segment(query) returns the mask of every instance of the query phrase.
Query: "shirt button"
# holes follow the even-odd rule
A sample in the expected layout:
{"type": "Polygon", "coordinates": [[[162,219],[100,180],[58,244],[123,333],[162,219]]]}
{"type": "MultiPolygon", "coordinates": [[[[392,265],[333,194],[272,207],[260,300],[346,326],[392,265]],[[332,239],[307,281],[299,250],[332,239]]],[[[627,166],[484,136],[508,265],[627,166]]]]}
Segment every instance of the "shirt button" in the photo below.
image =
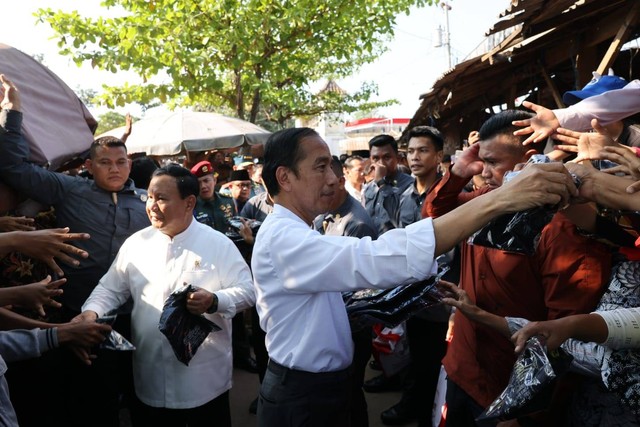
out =
{"type": "Polygon", "coordinates": [[[479,277],[481,280],[485,280],[486,278],[485,274],[481,273],[479,276],[479,277]]]}

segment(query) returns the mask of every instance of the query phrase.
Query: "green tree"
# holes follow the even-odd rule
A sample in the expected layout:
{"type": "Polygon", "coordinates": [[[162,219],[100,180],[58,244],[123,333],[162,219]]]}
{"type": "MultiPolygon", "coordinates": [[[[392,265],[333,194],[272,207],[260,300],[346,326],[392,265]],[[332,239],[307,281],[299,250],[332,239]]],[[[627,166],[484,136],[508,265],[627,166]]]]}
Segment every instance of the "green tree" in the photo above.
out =
{"type": "Polygon", "coordinates": [[[293,116],[316,114],[323,111],[346,112],[369,109],[390,104],[368,102],[378,87],[367,82],[356,93],[312,93],[309,86],[329,76],[336,78],[349,76],[365,63],[370,63],[384,51],[384,43],[393,35],[396,15],[409,12],[412,6],[425,6],[438,0],[245,0],[104,0],[101,5],[123,11],[120,17],[92,19],[80,16],[76,11],[66,12],[43,9],[38,11],[39,21],[49,23],[57,35],[62,55],[71,55],[76,63],[90,62],[94,67],[111,71],[132,70],[142,78],[143,83],[104,88],[102,102],[111,107],[132,102],[146,104],[159,101],[174,106],[200,106],[207,109],[229,107],[239,118],[253,122],[266,121],[283,125],[293,116]]]}

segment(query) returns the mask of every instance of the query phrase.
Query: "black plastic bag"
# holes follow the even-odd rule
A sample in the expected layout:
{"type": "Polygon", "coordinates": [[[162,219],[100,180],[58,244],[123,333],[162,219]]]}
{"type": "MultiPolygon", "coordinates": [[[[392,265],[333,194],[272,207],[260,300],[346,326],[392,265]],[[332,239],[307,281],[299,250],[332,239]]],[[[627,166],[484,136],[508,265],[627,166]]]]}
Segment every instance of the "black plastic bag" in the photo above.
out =
{"type": "Polygon", "coordinates": [[[484,246],[511,252],[519,253],[527,255],[533,255],[537,248],[541,234],[543,228],[551,221],[557,210],[545,206],[541,206],[524,211],[500,216],[492,221],[487,225],[470,237],[469,243],[476,245],[484,246]]]}
{"type": "Polygon", "coordinates": [[[186,307],[186,301],[188,293],[196,292],[197,288],[191,285],[185,283],[183,287],[173,292],[165,301],[159,324],[159,329],[167,338],[178,360],[188,366],[189,363],[196,353],[199,347],[210,333],[222,330],[219,326],[207,319],[203,316],[190,313],[186,307]]]}
{"type": "MultiPolygon", "coordinates": [[[[116,331],[112,329],[103,342],[99,344],[99,348],[103,349],[119,351],[132,351],[136,349],[134,345],[129,342],[126,338],[116,331]]],[[[98,323],[111,325],[112,327],[115,322],[117,316],[114,312],[110,312],[101,317],[95,320],[98,323]]]]}
{"type": "Polygon", "coordinates": [[[505,420],[512,419],[545,409],[550,403],[556,378],[567,372],[573,358],[560,348],[548,354],[541,337],[533,336],[527,342],[525,348],[516,361],[507,386],[500,396],[494,400],[476,420],[505,420]]]}
{"type": "Polygon", "coordinates": [[[367,289],[343,295],[352,330],[356,331],[365,327],[371,326],[377,323],[381,323],[388,327],[392,328],[406,320],[419,311],[425,308],[440,304],[443,296],[436,287],[442,276],[449,270],[446,266],[436,275],[425,280],[385,290],[375,290],[367,289]]]}
{"type": "Polygon", "coordinates": [[[263,222],[253,219],[251,219],[238,216],[234,216],[226,220],[230,226],[230,230],[225,233],[227,237],[234,241],[240,241],[244,240],[239,231],[242,227],[243,224],[242,219],[246,220],[251,230],[254,237],[256,236],[258,230],[262,223],[263,222]]]}
{"type": "MultiPolygon", "coordinates": [[[[523,211],[500,216],[493,220],[487,225],[469,237],[468,243],[526,255],[533,255],[537,248],[543,228],[550,222],[557,211],[559,206],[541,206],[523,211]]],[[[534,164],[547,163],[551,162],[546,155],[533,155],[527,163],[534,164]]],[[[504,175],[503,184],[517,175],[520,171],[511,171],[504,175]]],[[[574,175],[574,182],[578,187],[581,182],[574,175]]]]}

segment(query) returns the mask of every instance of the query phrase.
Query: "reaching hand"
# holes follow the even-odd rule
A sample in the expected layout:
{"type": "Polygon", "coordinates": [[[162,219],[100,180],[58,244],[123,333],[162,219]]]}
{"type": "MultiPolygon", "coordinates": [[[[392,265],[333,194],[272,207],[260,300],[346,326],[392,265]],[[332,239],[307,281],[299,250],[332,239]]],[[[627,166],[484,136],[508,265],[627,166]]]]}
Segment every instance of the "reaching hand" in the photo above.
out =
{"type": "Polygon", "coordinates": [[[525,145],[541,141],[553,135],[560,126],[560,124],[553,111],[542,106],[526,101],[522,105],[527,108],[533,110],[536,114],[535,116],[529,119],[514,121],[512,125],[524,127],[514,132],[514,135],[518,136],[532,134],[522,143],[525,145]]]}
{"type": "Polygon", "coordinates": [[[568,326],[567,322],[562,319],[536,322],[530,322],[521,329],[512,335],[511,340],[514,344],[516,353],[520,353],[525,347],[527,340],[533,336],[541,336],[545,338],[548,350],[554,350],[571,337],[572,332],[568,326]]]}
{"type": "Polygon", "coordinates": [[[580,162],[586,160],[592,160],[600,158],[600,153],[604,147],[611,146],[619,146],[614,140],[606,134],[605,130],[601,127],[595,118],[592,122],[593,127],[598,133],[588,132],[576,132],[568,129],[558,128],[556,133],[553,138],[566,144],[557,146],[555,148],[566,152],[579,154],[572,162],[580,162]]]}
{"type": "Polygon", "coordinates": [[[86,321],[88,322],[70,322],[58,326],[58,340],[60,344],[69,344],[84,347],[91,347],[100,343],[105,340],[106,336],[111,332],[112,328],[107,324],[86,321]]]}
{"type": "Polygon", "coordinates": [[[34,223],[34,219],[23,216],[19,217],[7,216],[2,216],[0,219],[0,232],[21,231],[31,231],[35,230],[34,223]]]}
{"type": "Polygon", "coordinates": [[[54,257],[68,265],[78,266],[80,262],[71,256],[85,258],[89,257],[87,252],[65,242],[69,240],[85,240],[90,238],[89,234],[85,233],[69,233],[69,228],[49,229],[25,232],[17,232],[15,244],[18,251],[43,261],[58,275],[64,275],[64,273],[55,261],[54,257]]]}
{"type": "Polygon", "coordinates": [[[60,279],[55,281],[51,281],[51,276],[48,276],[39,282],[13,288],[10,289],[16,293],[15,304],[35,311],[41,316],[45,316],[44,306],[48,306],[58,308],[62,305],[53,298],[62,294],[63,292],[59,287],[65,283],[67,279],[60,279]]]}
{"type": "Polygon", "coordinates": [[[472,320],[476,320],[478,314],[481,310],[473,303],[466,292],[453,283],[444,281],[441,280],[437,285],[439,289],[446,297],[442,299],[442,303],[454,307],[461,312],[467,317],[472,320]]]}
{"type": "Polygon", "coordinates": [[[527,166],[513,179],[492,192],[499,192],[499,197],[504,197],[508,202],[509,212],[516,212],[543,205],[564,207],[568,205],[571,198],[579,195],[571,176],[562,163],[547,163],[545,164],[531,164],[527,166]]]}
{"type": "Polygon", "coordinates": [[[241,223],[242,221],[242,226],[240,227],[239,232],[240,236],[242,237],[247,244],[253,245],[254,241],[254,238],[252,230],[247,219],[240,217],[241,223]]]}
{"type": "Polygon", "coordinates": [[[21,103],[18,89],[14,85],[4,74],[0,74],[0,81],[2,84],[2,89],[3,99],[0,103],[0,108],[10,110],[21,111],[21,103]]]}
{"type": "Polygon", "coordinates": [[[455,162],[451,168],[451,173],[462,178],[469,178],[482,173],[484,166],[483,162],[479,157],[480,144],[474,144],[464,150],[461,155],[456,157],[455,162]]]}
{"type": "Polygon", "coordinates": [[[619,165],[602,171],[603,172],[611,174],[623,173],[630,176],[635,181],[640,181],[640,158],[635,153],[626,147],[609,146],[604,148],[599,154],[599,159],[609,160],[619,165]]]}
{"type": "Polygon", "coordinates": [[[93,321],[88,320],[84,321],[79,318],[85,313],[75,317],[71,322],[58,326],[58,342],[62,345],[67,345],[76,356],[86,365],[91,365],[96,356],[91,353],[91,348],[105,340],[107,336],[111,331],[111,327],[106,324],[100,324],[95,322],[95,316],[93,321]]]}
{"type": "Polygon", "coordinates": [[[126,142],[132,131],[132,118],[130,114],[131,113],[127,113],[125,117],[125,130],[121,138],[122,142],[126,142]]]}

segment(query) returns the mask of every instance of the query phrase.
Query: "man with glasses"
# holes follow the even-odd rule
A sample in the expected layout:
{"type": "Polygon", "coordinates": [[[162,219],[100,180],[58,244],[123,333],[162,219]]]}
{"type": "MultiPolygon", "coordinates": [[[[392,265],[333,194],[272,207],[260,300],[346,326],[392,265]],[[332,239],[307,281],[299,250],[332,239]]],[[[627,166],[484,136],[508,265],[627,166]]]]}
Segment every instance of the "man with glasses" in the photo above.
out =
{"type": "Polygon", "coordinates": [[[247,170],[233,170],[229,179],[232,197],[234,201],[237,212],[240,212],[248,200],[251,196],[252,181],[247,170]]]}

